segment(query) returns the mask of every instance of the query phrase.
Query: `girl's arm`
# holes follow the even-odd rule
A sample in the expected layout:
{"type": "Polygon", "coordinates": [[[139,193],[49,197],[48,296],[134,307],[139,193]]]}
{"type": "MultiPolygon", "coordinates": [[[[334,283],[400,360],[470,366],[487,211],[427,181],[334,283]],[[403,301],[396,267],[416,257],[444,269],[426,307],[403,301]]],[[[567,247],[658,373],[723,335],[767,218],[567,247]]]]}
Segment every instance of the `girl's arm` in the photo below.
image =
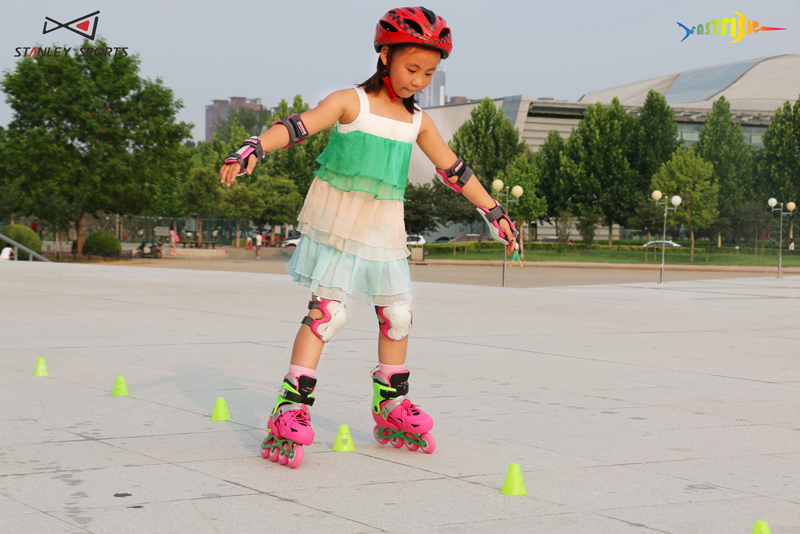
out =
{"type": "MultiPolygon", "coordinates": [[[[319,132],[331,126],[337,122],[348,123],[353,121],[357,117],[359,109],[359,100],[356,92],[350,89],[333,92],[316,107],[300,115],[302,121],[308,131],[309,136],[319,132]]],[[[260,136],[260,143],[264,153],[282,148],[290,142],[290,136],[286,126],[279,124],[275,124],[260,136]]],[[[236,163],[226,163],[220,170],[221,182],[229,187],[240,172],[240,165],[236,163]]],[[[254,168],[257,161],[257,157],[250,157],[245,172],[250,174],[254,168]]]]}
{"type": "MultiPolygon", "coordinates": [[[[432,120],[427,114],[423,112],[423,117],[417,141],[418,145],[438,169],[449,169],[458,162],[458,157],[443,140],[432,120]]],[[[495,207],[495,201],[482,185],[474,174],[462,188],[461,193],[476,206],[490,209],[495,207]]],[[[498,221],[505,235],[509,237],[507,247],[507,252],[512,254],[516,240],[507,221],[502,219],[498,221]]],[[[448,179],[451,183],[455,183],[459,177],[455,176],[448,179]]]]}

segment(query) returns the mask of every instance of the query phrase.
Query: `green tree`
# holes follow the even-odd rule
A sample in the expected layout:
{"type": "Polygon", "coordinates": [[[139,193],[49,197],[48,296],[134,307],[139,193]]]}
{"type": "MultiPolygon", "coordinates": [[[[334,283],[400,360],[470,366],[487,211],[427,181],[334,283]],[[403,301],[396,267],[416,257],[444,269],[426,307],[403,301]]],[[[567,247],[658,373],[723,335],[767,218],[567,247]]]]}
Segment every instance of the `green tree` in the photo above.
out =
{"type": "Polygon", "coordinates": [[[253,221],[260,225],[268,224],[272,226],[270,241],[274,242],[275,226],[295,223],[303,204],[303,198],[297,190],[295,183],[285,177],[261,175],[253,185],[259,197],[264,203],[264,210],[253,221]]]}
{"type": "Polygon", "coordinates": [[[408,234],[416,235],[431,232],[437,228],[438,224],[436,217],[436,202],[434,184],[432,183],[416,185],[409,181],[406,188],[405,193],[404,216],[406,229],[408,234]]]}
{"type": "MultiPolygon", "coordinates": [[[[25,156],[14,158],[14,174],[24,178],[19,184],[23,201],[19,206],[25,214],[34,214],[61,230],[67,230],[67,221],[75,221],[78,237],[78,251],[83,251],[83,214],[111,213],[136,214],[145,210],[154,187],[160,180],[179,172],[186,164],[181,158],[180,145],[190,134],[191,125],[175,121],[182,104],[158,78],[155,82],[139,77],[139,56],[79,56],[69,55],[56,57],[40,56],[19,61],[14,69],[4,75],[1,85],[14,112],[14,117],[8,128],[7,143],[15,148],[9,153],[25,156]]],[[[101,39],[94,43],[84,42],[84,46],[105,48],[106,43],[101,39]]],[[[4,149],[2,160],[9,155],[4,149]]]]}
{"type": "Polygon", "coordinates": [[[241,144],[244,139],[251,136],[259,136],[267,126],[271,125],[271,112],[262,105],[258,110],[243,107],[229,113],[227,117],[219,121],[215,130],[216,135],[225,142],[230,141],[241,144]],[[239,134],[232,129],[236,123],[244,128],[244,136],[240,139],[235,136],[239,134]]]}
{"type": "Polygon", "coordinates": [[[669,202],[672,195],[679,195],[682,200],[676,211],[672,212],[670,217],[674,224],[681,225],[689,229],[691,237],[690,261],[693,261],[695,245],[695,231],[711,227],[718,215],[718,185],[713,179],[713,166],[701,158],[694,149],[688,150],[681,146],[669,161],[663,165],[653,179],[651,186],[653,190],[660,190],[665,196],[663,200],[669,202]]]}
{"type": "Polygon", "coordinates": [[[490,98],[486,97],[471,112],[471,118],[460,126],[449,145],[451,149],[463,159],[467,166],[471,168],[486,188],[490,190],[491,182],[507,169],[511,162],[527,148],[525,142],[520,139],[519,133],[510,120],[504,117],[502,112],[490,98]]]}
{"type": "Polygon", "coordinates": [[[539,178],[538,187],[541,196],[546,199],[546,210],[540,219],[552,220],[556,218],[559,213],[567,209],[567,197],[562,189],[560,180],[561,174],[562,155],[565,151],[566,143],[557,130],[550,130],[544,142],[536,153],[534,160],[539,178]]]}
{"type": "Polygon", "coordinates": [[[738,208],[752,195],[752,155],[745,141],[741,126],[732,122],[729,104],[723,95],[713,103],[712,111],[701,128],[697,145],[697,154],[712,165],[714,170],[713,178],[719,189],[719,215],[735,227],[735,239],[741,232],[741,227],[737,219],[738,208]]]}
{"type": "Polygon", "coordinates": [[[628,221],[628,226],[632,228],[640,230],[647,233],[647,241],[651,241],[651,235],[653,232],[658,233],[663,227],[663,209],[661,209],[651,200],[642,199],[637,206],[634,214],[628,221]]]}
{"type": "Polygon", "coordinates": [[[634,135],[634,119],[624,109],[615,97],[607,110],[600,102],[587,108],[586,114],[567,141],[560,171],[562,187],[566,190],[571,212],[587,216],[600,213],[609,229],[609,245],[612,244],[612,225],[625,224],[633,213],[638,202],[644,196],[636,174],[631,168],[627,154],[634,135]]]}
{"type": "MultiPolygon", "coordinates": [[[[507,187],[521,186],[524,192],[517,202],[513,202],[513,195],[509,195],[510,199],[508,210],[510,216],[521,233],[524,221],[533,221],[541,218],[546,215],[547,205],[545,199],[539,195],[539,177],[538,170],[533,153],[527,147],[520,155],[512,161],[508,168],[501,177],[507,187]]],[[[522,233],[519,240],[522,241],[522,233]]]]}
{"type": "Polygon", "coordinates": [[[654,90],[650,90],[635,122],[635,148],[632,152],[630,157],[632,169],[637,173],[638,189],[642,191],[646,190],[663,163],[668,162],[681,143],[679,138],[677,125],[672,108],[668,105],[664,95],[654,90]]]}
{"type": "Polygon", "coordinates": [[[210,167],[199,167],[191,170],[186,180],[182,185],[179,195],[180,201],[186,214],[196,214],[198,226],[198,233],[197,240],[202,242],[202,223],[204,217],[219,211],[223,193],[218,171],[210,167]]]}
{"type": "MultiPolygon", "coordinates": [[[[480,216],[473,204],[460,194],[455,193],[452,189],[442,183],[438,177],[434,177],[432,191],[434,199],[434,214],[437,221],[442,225],[451,224],[455,226],[455,238],[459,235],[458,231],[459,225],[467,226],[481,220],[480,216]]],[[[456,252],[456,245],[454,242],[454,256],[456,252]]]]}
{"type": "MultiPolygon", "coordinates": [[[[314,173],[319,167],[316,160],[322,152],[327,144],[333,131],[333,126],[316,134],[303,143],[269,153],[263,160],[265,168],[270,176],[283,176],[294,182],[299,193],[305,197],[314,178],[314,173]]],[[[291,108],[285,100],[281,101],[272,118],[273,121],[282,120],[295,113],[301,114],[309,110],[309,105],[303,101],[302,96],[296,95],[291,108]]]]}
{"type": "Polygon", "coordinates": [[[236,218],[236,247],[239,247],[239,238],[241,231],[241,219],[257,219],[265,212],[266,205],[259,190],[253,185],[241,179],[237,179],[230,188],[223,189],[223,199],[221,207],[221,214],[227,216],[236,218]]]}
{"type": "MultiPolygon", "coordinates": [[[[800,205],[800,97],[793,106],[788,101],[777,109],[773,118],[762,139],[764,147],[760,155],[759,174],[761,178],[761,183],[759,189],[760,198],[759,202],[765,203],[767,199],[773,197],[785,203],[792,202],[800,205]]],[[[790,230],[790,236],[793,237],[793,230],[790,230]]]]}

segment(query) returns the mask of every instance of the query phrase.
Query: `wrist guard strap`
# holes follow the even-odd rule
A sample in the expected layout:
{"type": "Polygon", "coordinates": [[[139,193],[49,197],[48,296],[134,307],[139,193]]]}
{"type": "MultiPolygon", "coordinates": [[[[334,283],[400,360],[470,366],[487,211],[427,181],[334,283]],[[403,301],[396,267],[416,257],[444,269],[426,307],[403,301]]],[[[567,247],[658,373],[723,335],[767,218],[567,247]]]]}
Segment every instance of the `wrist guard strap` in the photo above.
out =
{"type": "Polygon", "coordinates": [[[506,245],[508,244],[508,237],[501,229],[498,223],[501,220],[506,220],[512,232],[512,237],[518,236],[518,232],[514,224],[507,216],[501,205],[495,200],[495,207],[490,209],[478,206],[477,210],[489,226],[489,230],[492,238],[506,245]]]}
{"type": "Polygon", "coordinates": [[[264,153],[258,136],[253,136],[244,141],[244,142],[238,151],[229,155],[224,162],[226,164],[233,163],[237,163],[240,165],[240,169],[236,176],[244,175],[248,166],[248,161],[251,156],[255,156],[259,160],[263,158],[264,153]]]}
{"type": "Polygon", "coordinates": [[[287,128],[289,135],[289,143],[282,148],[286,148],[304,142],[309,136],[308,131],[299,114],[292,114],[288,118],[277,121],[272,125],[281,124],[287,128]]]}
{"type": "Polygon", "coordinates": [[[459,157],[456,163],[450,168],[445,170],[436,168],[436,170],[440,177],[440,180],[446,185],[458,193],[461,193],[463,188],[473,175],[473,171],[464,164],[463,160],[459,157]],[[447,179],[457,175],[458,179],[455,183],[452,183],[447,179]]]}

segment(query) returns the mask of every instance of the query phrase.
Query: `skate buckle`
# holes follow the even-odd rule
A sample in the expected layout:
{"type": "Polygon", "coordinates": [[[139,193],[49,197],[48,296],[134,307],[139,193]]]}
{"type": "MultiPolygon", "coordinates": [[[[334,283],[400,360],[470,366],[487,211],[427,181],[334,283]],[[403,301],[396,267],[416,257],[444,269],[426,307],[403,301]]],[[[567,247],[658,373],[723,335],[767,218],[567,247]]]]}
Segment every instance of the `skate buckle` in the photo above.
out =
{"type": "Polygon", "coordinates": [[[407,399],[402,395],[393,399],[385,404],[381,409],[380,414],[383,419],[387,420],[391,412],[399,406],[402,405],[403,401],[407,399]]]}

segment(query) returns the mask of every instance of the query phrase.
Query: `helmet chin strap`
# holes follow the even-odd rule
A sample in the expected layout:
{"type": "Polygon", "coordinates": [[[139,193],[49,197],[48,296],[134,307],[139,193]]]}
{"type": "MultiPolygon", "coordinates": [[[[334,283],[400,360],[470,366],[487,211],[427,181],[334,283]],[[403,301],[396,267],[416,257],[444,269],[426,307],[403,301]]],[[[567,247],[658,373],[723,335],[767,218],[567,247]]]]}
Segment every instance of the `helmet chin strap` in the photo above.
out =
{"type": "Polygon", "coordinates": [[[394,101],[399,98],[395,92],[391,84],[389,77],[389,68],[391,53],[391,48],[390,46],[387,52],[387,56],[386,65],[382,68],[381,77],[387,90],[391,100],[394,101]]]}

